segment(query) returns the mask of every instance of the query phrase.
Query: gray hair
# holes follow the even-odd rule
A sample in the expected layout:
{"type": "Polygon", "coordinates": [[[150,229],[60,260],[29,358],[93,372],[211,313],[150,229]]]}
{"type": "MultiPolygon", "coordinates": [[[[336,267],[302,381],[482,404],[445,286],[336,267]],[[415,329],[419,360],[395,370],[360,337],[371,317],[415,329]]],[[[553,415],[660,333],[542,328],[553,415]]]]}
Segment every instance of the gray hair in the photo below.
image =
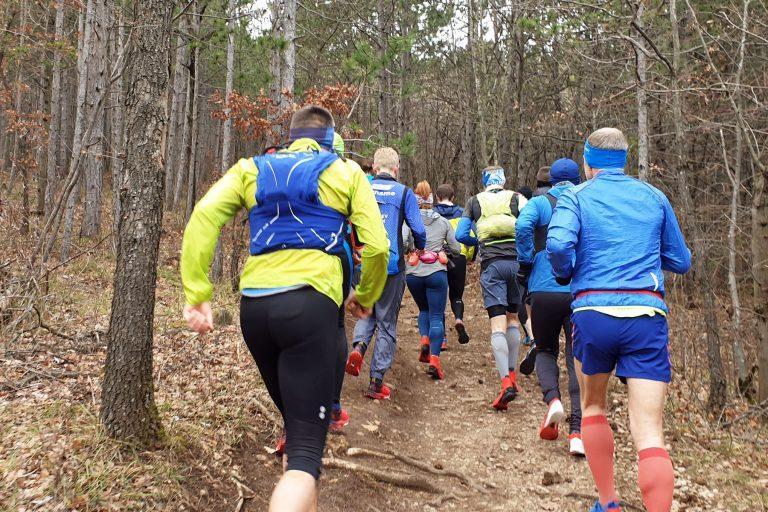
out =
{"type": "Polygon", "coordinates": [[[595,131],[588,137],[587,141],[591,147],[612,150],[622,150],[626,151],[628,148],[628,143],[626,137],[620,130],[615,128],[605,127],[595,131]]]}

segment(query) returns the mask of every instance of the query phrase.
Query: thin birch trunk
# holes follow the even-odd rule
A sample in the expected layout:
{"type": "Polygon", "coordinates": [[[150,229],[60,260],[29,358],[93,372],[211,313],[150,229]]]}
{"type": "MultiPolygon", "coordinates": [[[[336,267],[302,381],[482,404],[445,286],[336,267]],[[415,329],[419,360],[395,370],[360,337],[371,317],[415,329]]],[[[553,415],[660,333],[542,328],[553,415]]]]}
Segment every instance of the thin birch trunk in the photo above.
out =
{"type": "MultiPolygon", "coordinates": [[[[91,43],[93,26],[90,20],[94,15],[94,0],[88,0],[85,9],[85,13],[81,12],[79,24],[81,28],[82,38],[78,45],[79,49],[77,66],[78,72],[78,83],[76,105],[75,123],[72,146],[72,156],[70,164],[70,173],[76,172],[75,185],[67,197],[65,215],[64,230],[61,247],[61,260],[68,259],[73,228],[74,211],[79,194],[79,169],[73,169],[79,162],[81,153],[83,149],[83,137],[86,106],[86,99],[88,80],[88,58],[86,52],[91,43]]],[[[50,235],[55,239],[56,233],[50,235]]]]}
{"type": "MultiPolygon", "coordinates": [[[[125,137],[124,94],[124,78],[121,70],[117,70],[121,74],[114,84],[113,94],[115,109],[113,115],[113,141],[114,147],[112,151],[114,158],[112,168],[113,221],[112,225],[113,233],[117,233],[121,214],[120,192],[124,185],[125,178],[123,174],[124,164],[125,137]]],[[[112,37],[115,49],[112,55],[117,55],[117,61],[124,63],[125,45],[125,21],[122,7],[118,10],[115,17],[117,28],[117,32],[113,29],[112,37]]],[[[117,237],[113,237],[113,247],[117,250],[117,237]]],[[[110,75],[114,75],[116,70],[111,70],[110,75]]]]}
{"type": "MultiPolygon", "coordinates": [[[[101,209],[103,185],[103,177],[105,165],[105,109],[98,109],[90,136],[85,143],[87,154],[85,161],[84,172],[85,195],[84,212],[80,235],[84,237],[92,237],[99,234],[101,222],[101,209]]],[[[88,116],[97,110],[97,101],[104,93],[107,84],[106,53],[108,43],[107,24],[107,9],[106,0],[93,0],[95,4],[94,9],[94,14],[91,19],[92,33],[90,44],[84,47],[87,58],[88,91],[86,98],[88,116]]]]}
{"type": "MultiPolygon", "coordinates": [[[[741,171],[743,163],[743,135],[741,130],[737,127],[736,131],[735,158],[732,176],[728,169],[728,163],[725,143],[722,131],[720,132],[723,150],[724,163],[732,184],[730,220],[728,234],[728,277],[729,289],[734,312],[733,321],[733,341],[732,345],[734,361],[736,367],[738,388],[741,393],[747,392],[748,382],[746,363],[746,358],[741,340],[742,328],[742,311],[739,288],[736,275],[737,269],[736,227],[738,222],[738,213],[740,206],[741,180],[741,171]]],[[[742,23],[736,74],[734,78],[734,93],[737,102],[741,103],[740,97],[741,91],[741,82],[744,63],[748,15],[750,0],[743,0],[742,11],[742,23]]]]}
{"type": "MultiPolygon", "coordinates": [[[[166,147],[165,202],[173,206],[175,180],[180,148],[182,144],[182,134],[185,117],[184,109],[185,105],[187,77],[188,46],[180,33],[176,40],[175,59],[173,83],[173,90],[171,102],[171,113],[169,127],[168,143],[166,147]]],[[[184,32],[186,28],[186,17],[183,17],[179,25],[180,32],[184,32]]]]}

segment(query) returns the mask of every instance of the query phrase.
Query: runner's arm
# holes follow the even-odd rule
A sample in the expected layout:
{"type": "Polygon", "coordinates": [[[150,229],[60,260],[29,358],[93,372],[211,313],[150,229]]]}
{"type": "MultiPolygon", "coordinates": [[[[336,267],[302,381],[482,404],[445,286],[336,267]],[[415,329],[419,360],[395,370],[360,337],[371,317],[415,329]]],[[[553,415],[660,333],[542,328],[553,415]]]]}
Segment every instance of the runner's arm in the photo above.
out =
{"type": "Polygon", "coordinates": [[[425,249],[426,239],[426,231],[415,195],[411,189],[406,189],[404,207],[404,215],[405,221],[411,230],[413,236],[415,248],[421,250],[425,249]]]}
{"type": "Polygon", "coordinates": [[[476,237],[473,233],[475,230],[473,224],[474,219],[472,214],[474,197],[469,199],[455,231],[455,236],[458,241],[468,246],[478,246],[478,241],[476,237]]]}
{"type": "Polygon", "coordinates": [[[457,255],[461,254],[462,247],[457,240],[455,234],[454,230],[450,223],[446,220],[444,220],[447,229],[446,234],[446,238],[445,240],[448,248],[453,255],[457,255]]]}
{"type": "Polygon", "coordinates": [[[213,287],[208,277],[208,273],[215,249],[216,244],[222,228],[241,208],[245,207],[243,174],[245,171],[239,162],[229,170],[221,179],[217,181],[196,205],[184,231],[180,264],[182,282],[187,304],[194,306],[211,300],[213,287]]]}
{"type": "Polygon", "coordinates": [[[668,271],[680,274],[684,274],[690,269],[691,263],[691,252],[686,244],[674,211],[666,196],[662,196],[662,203],[664,211],[664,223],[662,227],[661,239],[661,257],[662,269],[668,271]]]}
{"type": "Polygon", "coordinates": [[[567,191],[560,196],[549,225],[546,248],[549,260],[553,268],[553,272],[556,277],[563,279],[570,279],[573,275],[575,256],[575,246],[578,240],[580,229],[580,216],[577,202],[575,196],[567,191]]]}
{"type": "Polygon", "coordinates": [[[534,232],[539,220],[539,202],[534,198],[528,202],[526,207],[521,210],[516,220],[515,231],[516,244],[518,255],[518,261],[524,264],[532,264],[534,253],[534,232]]]}
{"type": "Polygon", "coordinates": [[[363,244],[362,253],[362,270],[360,282],[356,289],[357,300],[363,307],[370,308],[380,296],[386,282],[389,253],[389,242],[381,218],[381,214],[372,190],[362,171],[353,172],[352,185],[351,205],[349,219],[354,226],[358,243],[363,244]]]}

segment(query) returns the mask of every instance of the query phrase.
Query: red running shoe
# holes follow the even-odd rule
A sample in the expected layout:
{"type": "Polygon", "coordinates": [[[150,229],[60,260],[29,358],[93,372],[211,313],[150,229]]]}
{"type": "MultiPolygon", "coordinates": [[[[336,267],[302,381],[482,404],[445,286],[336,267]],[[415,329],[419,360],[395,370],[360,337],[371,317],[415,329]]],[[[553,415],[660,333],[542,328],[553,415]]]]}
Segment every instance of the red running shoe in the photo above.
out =
{"type": "Polygon", "coordinates": [[[363,352],[358,346],[354,347],[348,357],[345,368],[345,372],[350,375],[355,376],[359,376],[361,369],[364,356],[363,352]]]}
{"type": "Polygon", "coordinates": [[[283,456],[285,452],[286,442],[286,434],[284,430],[281,435],[276,444],[275,448],[274,455],[279,458],[283,456]]]}
{"type": "Polygon", "coordinates": [[[430,363],[430,344],[428,336],[423,336],[420,338],[419,355],[419,361],[423,363],[430,363]]]}
{"type": "Polygon", "coordinates": [[[367,391],[364,396],[373,400],[384,400],[389,399],[391,395],[391,391],[389,387],[382,383],[378,384],[372,380],[367,391]]]}
{"type": "Polygon", "coordinates": [[[329,432],[340,432],[343,428],[349,424],[350,417],[346,410],[340,408],[340,410],[332,412],[329,428],[329,432]]]}
{"type": "Polygon", "coordinates": [[[561,401],[556,398],[550,401],[547,413],[544,418],[540,426],[539,435],[541,439],[552,441],[557,439],[559,435],[559,422],[565,418],[565,413],[561,401]]]}
{"type": "Polygon", "coordinates": [[[517,391],[515,384],[510,377],[504,377],[502,380],[501,390],[499,394],[492,404],[492,407],[497,410],[508,410],[508,403],[516,399],[517,391]]]}
{"type": "Polygon", "coordinates": [[[440,358],[437,356],[431,355],[429,359],[429,367],[427,373],[435,380],[440,380],[444,379],[444,373],[441,368],[440,358]]]}

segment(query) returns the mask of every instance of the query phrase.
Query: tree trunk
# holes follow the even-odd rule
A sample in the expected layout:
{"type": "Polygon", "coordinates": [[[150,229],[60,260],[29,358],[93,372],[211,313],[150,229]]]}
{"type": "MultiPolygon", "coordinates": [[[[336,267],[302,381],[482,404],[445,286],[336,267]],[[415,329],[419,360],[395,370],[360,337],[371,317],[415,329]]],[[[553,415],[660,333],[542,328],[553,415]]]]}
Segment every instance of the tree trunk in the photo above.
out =
{"type": "MultiPolygon", "coordinates": [[[[114,110],[113,117],[113,148],[112,153],[114,157],[112,168],[113,226],[113,233],[117,233],[119,225],[120,211],[120,191],[123,187],[124,153],[125,141],[124,118],[124,78],[121,72],[119,77],[113,85],[114,110]]],[[[113,60],[117,60],[124,68],[125,62],[125,21],[122,7],[117,7],[118,11],[115,15],[117,26],[117,32],[113,30],[112,39],[114,43],[113,60]]],[[[117,238],[113,236],[113,245],[117,252],[117,238]]],[[[115,73],[112,69],[110,76],[115,73]]]]}
{"type": "Polygon", "coordinates": [[[196,202],[198,174],[199,134],[199,101],[197,97],[199,78],[202,74],[197,72],[199,69],[199,46],[193,50],[196,69],[195,76],[198,77],[195,81],[195,85],[193,89],[195,95],[192,106],[192,117],[190,123],[190,140],[188,156],[189,160],[187,183],[187,190],[185,214],[185,224],[190,218],[196,202]]]}
{"type": "MultiPolygon", "coordinates": [[[[768,398],[768,195],[765,184],[768,180],[768,172],[765,165],[761,166],[756,166],[753,192],[752,213],[752,242],[751,246],[752,258],[752,273],[754,277],[753,291],[755,314],[757,322],[759,385],[758,392],[758,403],[764,403],[768,398]]],[[[768,415],[763,415],[764,421],[768,421],[768,415]]]]}
{"type": "MultiPolygon", "coordinates": [[[[736,369],[738,388],[740,393],[749,393],[747,377],[746,359],[741,339],[742,314],[740,295],[737,278],[737,251],[736,242],[738,218],[738,212],[740,208],[741,180],[741,171],[743,163],[743,133],[737,126],[736,133],[734,165],[732,177],[729,168],[725,142],[722,130],[720,132],[723,151],[724,164],[732,185],[731,206],[728,235],[728,280],[733,310],[733,356],[736,369]]],[[[741,35],[739,47],[736,75],[734,79],[734,94],[741,105],[740,97],[741,81],[744,62],[748,14],[750,0],[744,0],[743,5],[741,35]]]]}
{"type": "MultiPolygon", "coordinates": [[[[178,156],[182,141],[181,137],[185,120],[185,114],[184,110],[186,94],[187,76],[188,46],[180,33],[176,40],[174,72],[171,105],[171,111],[168,134],[168,142],[166,151],[165,202],[173,205],[178,156]]],[[[186,17],[182,17],[179,27],[181,33],[186,30],[186,17]]]]}
{"type": "MultiPolygon", "coordinates": [[[[229,101],[231,95],[233,90],[234,72],[234,37],[236,0],[229,0],[228,9],[228,32],[227,55],[226,71],[225,94],[225,101],[229,101]]],[[[230,116],[230,108],[225,104],[224,112],[225,118],[223,123],[222,144],[222,152],[220,170],[222,175],[227,171],[231,163],[230,149],[231,143],[233,122],[230,116]]]]}
{"type": "MultiPolygon", "coordinates": [[[[292,97],[295,87],[296,63],[296,28],[297,0],[284,0],[284,4],[283,21],[282,25],[285,42],[282,61],[283,61],[283,69],[281,75],[281,82],[282,90],[288,92],[292,97]]],[[[280,108],[281,112],[286,112],[290,109],[291,99],[282,95],[280,108]]]]}
{"type": "MultiPolygon", "coordinates": [[[[74,130],[72,144],[72,155],[69,174],[75,174],[75,185],[69,193],[66,199],[65,226],[61,247],[61,260],[68,259],[71,241],[74,211],[79,193],[79,182],[81,153],[83,149],[83,138],[85,118],[88,74],[87,53],[86,49],[91,45],[92,35],[92,24],[89,20],[94,16],[94,0],[88,0],[85,9],[85,13],[81,12],[79,24],[81,28],[82,37],[78,45],[79,50],[77,63],[78,81],[74,130]]],[[[55,233],[51,236],[55,238],[55,233]]]]}
{"type": "Polygon", "coordinates": [[[106,0],[92,0],[94,4],[94,14],[90,20],[92,35],[89,45],[84,47],[84,52],[87,56],[87,79],[86,111],[89,118],[95,115],[90,137],[84,143],[87,155],[84,162],[84,179],[85,191],[84,214],[80,235],[84,237],[92,237],[98,235],[101,223],[101,203],[105,162],[104,156],[105,150],[104,134],[105,110],[97,107],[97,103],[105,91],[107,85],[106,66],[106,50],[108,42],[107,31],[107,9],[106,0]]]}
{"type": "Polygon", "coordinates": [[[682,114],[683,99],[680,94],[680,82],[678,74],[680,67],[680,44],[676,0],[671,0],[670,5],[670,21],[673,44],[673,118],[675,130],[675,162],[677,169],[678,192],[683,201],[683,214],[680,218],[690,221],[693,233],[693,251],[694,280],[703,297],[703,312],[707,345],[707,359],[709,371],[709,392],[707,408],[716,417],[721,413],[727,398],[726,394],[727,388],[720,348],[720,335],[715,304],[714,292],[708,266],[709,260],[705,244],[705,237],[693,206],[684,155],[684,120],[682,114]]]}
{"type": "MultiPolygon", "coordinates": [[[[227,68],[225,86],[225,101],[228,101],[233,90],[234,68],[234,37],[236,0],[229,0],[228,11],[228,33],[227,56],[227,68]]],[[[230,165],[230,150],[232,134],[232,120],[230,116],[230,110],[225,103],[224,113],[226,118],[222,124],[222,137],[221,160],[220,171],[222,175],[227,172],[230,165]]],[[[211,280],[216,283],[220,282],[223,275],[224,258],[223,257],[223,245],[220,240],[216,246],[214,257],[211,269],[211,280]]]]}
{"type": "Polygon", "coordinates": [[[390,107],[391,87],[387,59],[387,52],[389,44],[389,39],[388,20],[390,13],[387,0],[378,0],[377,24],[378,32],[377,36],[378,42],[378,57],[380,61],[380,69],[378,75],[379,96],[378,115],[378,130],[380,139],[383,144],[387,144],[389,140],[388,117],[390,114],[390,107]]]}
{"type": "MultiPolygon", "coordinates": [[[[638,31],[636,31],[636,37],[639,48],[635,48],[636,58],[637,88],[636,86],[638,114],[637,116],[638,128],[638,175],[640,180],[647,181],[648,177],[649,161],[648,111],[646,85],[647,79],[646,47],[645,41],[638,31]]],[[[645,10],[645,0],[639,0],[635,17],[635,21],[641,29],[643,26],[643,18],[645,10]]]]}
{"type": "Polygon", "coordinates": [[[468,33],[467,46],[470,62],[470,108],[472,111],[472,121],[474,128],[477,147],[479,150],[478,155],[480,159],[479,165],[482,167],[489,165],[485,119],[482,106],[479,100],[480,86],[478,71],[478,26],[482,23],[483,15],[483,11],[477,12],[477,8],[474,0],[469,0],[468,5],[469,12],[468,21],[468,33]]]}
{"type": "Polygon", "coordinates": [[[170,28],[174,2],[166,0],[135,0],[131,8],[134,25],[127,47],[125,112],[127,137],[125,151],[126,186],[121,192],[121,215],[118,233],[118,249],[100,416],[106,432],[112,437],[147,445],[157,440],[161,428],[154,400],[152,368],[153,360],[153,324],[159,245],[162,225],[164,174],[162,163],[162,142],[167,122],[165,99],[167,92],[169,62],[170,28]]]}
{"type": "MultiPolygon", "coordinates": [[[[189,52],[188,75],[186,90],[185,111],[184,124],[182,136],[181,157],[177,171],[176,180],[173,197],[173,206],[177,207],[180,201],[185,176],[189,175],[190,156],[192,149],[191,137],[194,121],[195,104],[197,100],[197,85],[196,72],[197,64],[196,60],[198,53],[196,49],[189,52]]],[[[200,17],[195,4],[192,25],[193,34],[197,36],[199,32],[200,17]]]]}
{"type": "Polygon", "coordinates": [[[519,182],[521,156],[524,140],[522,135],[524,115],[524,104],[523,89],[525,66],[525,43],[523,39],[522,29],[517,21],[519,14],[519,6],[516,10],[514,30],[514,52],[516,56],[516,64],[514,96],[510,98],[510,109],[514,114],[514,120],[512,138],[513,142],[511,160],[511,169],[510,169],[512,180],[515,184],[519,182]]]}
{"type": "Polygon", "coordinates": [[[45,219],[50,215],[53,204],[53,200],[58,181],[59,147],[61,143],[62,122],[61,95],[62,69],[62,55],[59,47],[63,37],[64,21],[64,0],[56,0],[55,33],[55,42],[53,52],[52,79],[50,105],[50,114],[48,150],[46,171],[45,204],[45,219]]]}

